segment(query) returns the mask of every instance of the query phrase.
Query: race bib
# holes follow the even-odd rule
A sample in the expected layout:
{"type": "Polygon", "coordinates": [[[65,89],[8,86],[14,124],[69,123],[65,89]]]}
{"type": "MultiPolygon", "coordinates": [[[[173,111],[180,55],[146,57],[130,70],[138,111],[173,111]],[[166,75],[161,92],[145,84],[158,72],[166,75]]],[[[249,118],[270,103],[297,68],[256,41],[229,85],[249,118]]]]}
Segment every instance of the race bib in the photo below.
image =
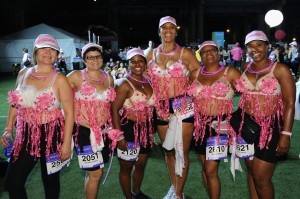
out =
{"type": "Polygon", "coordinates": [[[50,159],[46,158],[46,162],[47,170],[48,175],[55,173],[61,170],[64,166],[70,162],[70,158],[64,161],[60,160],[59,156],[58,158],[58,153],[54,153],[56,154],[50,154],[50,159]]]}
{"type": "Polygon", "coordinates": [[[182,112],[182,102],[181,100],[177,100],[176,102],[177,102],[175,105],[175,101],[174,99],[172,102],[172,106],[175,114],[178,113],[180,113],[183,120],[184,119],[189,118],[194,116],[194,104],[191,98],[192,97],[186,96],[187,107],[185,111],[182,112]]]}
{"type": "Polygon", "coordinates": [[[206,160],[222,160],[227,158],[228,145],[227,144],[228,140],[227,136],[219,136],[219,140],[216,136],[211,136],[213,137],[207,138],[206,153],[206,160]]]}
{"type": "Polygon", "coordinates": [[[103,158],[102,155],[101,151],[98,151],[94,153],[92,149],[91,145],[85,145],[87,146],[83,146],[83,152],[80,151],[80,147],[78,147],[76,148],[78,156],[79,166],[81,169],[85,169],[98,167],[103,168],[104,166],[103,158]]]}
{"type": "Polygon", "coordinates": [[[120,148],[117,148],[117,152],[118,158],[123,159],[121,160],[132,161],[136,161],[140,150],[140,147],[138,143],[138,145],[135,149],[134,144],[134,142],[127,142],[128,144],[128,149],[124,151],[119,149],[120,148]]]}
{"type": "Polygon", "coordinates": [[[254,144],[248,144],[239,136],[236,141],[236,155],[240,158],[248,158],[253,157],[254,153],[254,144]]]}

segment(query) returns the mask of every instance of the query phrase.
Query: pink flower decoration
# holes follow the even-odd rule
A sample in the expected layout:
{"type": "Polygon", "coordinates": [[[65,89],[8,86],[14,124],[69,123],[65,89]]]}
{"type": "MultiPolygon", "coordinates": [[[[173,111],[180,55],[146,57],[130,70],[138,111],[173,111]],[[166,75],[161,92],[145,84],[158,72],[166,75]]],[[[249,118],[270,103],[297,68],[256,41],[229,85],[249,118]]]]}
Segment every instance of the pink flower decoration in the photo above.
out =
{"type": "Polygon", "coordinates": [[[144,111],[145,110],[145,106],[146,108],[147,106],[146,102],[141,101],[137,101],[134,105],[134,109],[137,111],[144,111]]]}
{"type": "Polygon", "coordinates": [[[171,70],[170,68],[167,69],[169,74],[170,74],[171,77],[176,78],[182,77],[183,75],[182,66],[181,68],[178,64],[174,64],[174,66],[171,70]]]}
{"type": "Polygon", "coordinates": [[[112,129],[107,132],[108,138],[112,140],[111,146],[112,150],[113,152],[117,144],[118,138],[122,135],[123,135],[124,132],[118,129],[112,129]]]}
{"type": "Polygon", "coordinates": [[[19,91],[15,90],[11,91],[8,91],[8,99],[7,97],[8,102],[12,104],[13,105],[17,105],[18,103],[23,101],[19,93],[19,91]]]}
{"type": "Polygon", "coordinates": [[[192,84],[188,86],[187,90],[187,94],[192,97],[195,97],[196,95],[197,90],[197,86],[194,84],[192,84]]]}
{"type": "Polygon", "coordinates": [[[44,93],[40,96],[38,96],[36,101],[35,102],[36,106],[40,109],[45,110],[47,109],[54,104],[55,99],[53,95],[54,94],[44,93]]]}
{"type": "Polygon", "coordinates": [[[213,89],[209,86],[204,86],[200,93],[201,97],[204,98],[210,98],[211,97],[213,93],[213,89]]]}
{"type": "Polygon", "coordinates": [[[108,99],[109,101],[113,101],[116,97],[116,93],[114,89],[115,88],[109,88],[108,93],[107,92],[108,99]]]}
{"type": "Polygon", "coordinates": [[[83,95],[88,96],[92,95],[95,91],[95,89],[92,85],[88,84],[83,84],[81,87],[80,91],[83,95]]]}
{"type": "Polygon", "coordinates": [[[246,89],[245,84],[245,80],[241,78],[240,78],[235,81],[236,85],[237,86],[235,86],[237,91],[240,92],[244,92],[246,89]]]}
{"type": "Polygon", "coordinates": [[[218,82],[213,86],[213,90],[216,96],[225,96],[228,91],[229,91],[230,87],[229,85],[224,83],[225,82],[218,82]]]}
{"type": "Polygon", "coordinates": [[[273,78],[263,79],[262,81],[262,85],[261,83],[260,89],[263,93],[268,94],[273,94],[276,89],[278,85],[278,82],[276,78],[272,77],[273,78]]]}

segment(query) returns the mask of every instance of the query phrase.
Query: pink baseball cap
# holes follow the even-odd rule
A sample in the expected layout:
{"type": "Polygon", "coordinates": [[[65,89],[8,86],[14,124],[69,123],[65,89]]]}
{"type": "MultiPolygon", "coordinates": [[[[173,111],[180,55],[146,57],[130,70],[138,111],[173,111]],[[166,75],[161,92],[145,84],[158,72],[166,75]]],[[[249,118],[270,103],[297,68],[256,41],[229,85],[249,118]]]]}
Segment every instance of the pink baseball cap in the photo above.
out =
{"type": "Polygon", "coordinates": [[[168,22],[169,22],[175,25],[176,26],[177,26],[175,18],[174,18],[170,16],[167,16],[163,17],[160,19],[159,26],[160,27],[164,24],[168,22]]]}
{"type": "Polygon", "coordinates": [[[257,30],[255,30],[251,32],[246,35],[245,41],[245,45],[246,45],[250,42],[255,40],[259,40],[268,42],[268,39],[264,32],[257,30]]]}
{"type": "Polygon", "coordinates": [[[86,44],[85,46],[83,46],[81,54],[82,57],[82,59],[85,53],[88,49],[93,47],[96,48],[98,48],[102,53],[102,47],[100,45],[92,43],[90,43],[86,44]]]}
{"type": "Polygon", "coordinates": [[[218,48],[217,44],[213,41],[205,41],[200,45],[199,50],[200,53],[202,49],[202,48],[206,46],[213,46],[217,48],[218,48]]]}
{"type": "Polygon", "coordinates": [[[132,57],[136,55],[140,55],[145,58],[144,51],[138,48],[134,48],[130,49],[127,53],[126,59],[128,60],[132,58],[132,57]]]}
{"type": "Polygon", "coordinates": [[[40,48],[44,48],[49,47],[58,51],[60,51],[60,48],[57,41],[52,35],[46,34],[41,34],[36,38],[34,46],[38,49],[40,48]]]}

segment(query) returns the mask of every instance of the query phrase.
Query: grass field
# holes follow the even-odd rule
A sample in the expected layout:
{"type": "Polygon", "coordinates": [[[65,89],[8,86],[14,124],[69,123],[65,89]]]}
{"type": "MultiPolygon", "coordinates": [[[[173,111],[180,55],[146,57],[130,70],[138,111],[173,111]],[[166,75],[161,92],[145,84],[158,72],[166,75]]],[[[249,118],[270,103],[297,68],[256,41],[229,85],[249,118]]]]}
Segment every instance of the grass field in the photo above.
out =
{"type": "MultiPolygon", "coordinates": [[[[286,160],[279,161],[273,177],[276,199],[298,199],[300,196],[300,161],[299,157],[300,151],[300,121],[295,121],[293,128],[293,135],[291,143],[291,147],[286,160]]],[[[160,144],[154,147],[149,158],[142,187],[142,191],[150,196],[154,199],[161,199],[165,195],[169,188],[170,184],[166,166],[164,162],[164,157],[161,148],[160,144]]],[[[220,162],[219,173],[222,186],[221,199],[233,199],[231,198],[245,199],[249,198],[247,188],[245,166],[243,160],[241,162],[244,172],[236,171],[236,176],[234,181],[230,172],[230,166],[229,162],[220,162]]],[[[75,154],[69,168],[64,168],[61,173],[61,199],[83,199],[83,182],[85,173],[79,169],[76,156],[75,154]]],[[[190,168],[188,177],[184,192],[187,199],[204,199],[208,198],[201,179],[201,167],[196,154],[192,148],[190,151],[190,168]]],[[[106,183],[100,185],[98,198],[105,199],[119,199],[124,198],[118,180],[119,165],[116,157],[114,157],[112,167],[108,177],[106,183]]],[[[0,79],[0,129],[4,129],[7,116],[8,105],[6,101],[7,95],[7,91],[14,87],[15,79],[10,75],[2,75],[0,79]]],[[[38,163],[27,180],[26,187],[29,199],[37,199],[44,198],[43,188],[40,173],[39,163],[38,163]]],[[[3,184],[3,178],[0,178],[0,199],[8,199],[8,194],[4,191],[3,184]]],[[[103,179],[107,172],[108,164],[106,164],[104,170],[103,179]]],[[[0,157],[4,157],[3,153],[3,149],[0,145],[0,157]]],[[[238,102],[238,97],[235,97],[235,102],[238,102]]]]}

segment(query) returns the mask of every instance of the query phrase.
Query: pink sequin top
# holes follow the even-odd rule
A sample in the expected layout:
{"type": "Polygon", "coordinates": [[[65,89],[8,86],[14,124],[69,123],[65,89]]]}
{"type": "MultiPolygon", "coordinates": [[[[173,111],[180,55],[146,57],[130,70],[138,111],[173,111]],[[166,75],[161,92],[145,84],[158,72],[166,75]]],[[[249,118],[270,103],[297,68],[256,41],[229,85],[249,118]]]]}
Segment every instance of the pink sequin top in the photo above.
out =
{"type": "MultiPolygon", "coordinates": [[[[240,100],[239,106],[242,110],[243,114],[246,110],[246,112],[254,116],[255,121],[261,126],[261,132],[260,137],[259,146],[262,150],[266,146],[268,149],[268,144],[271,140],[275,121],[277,119],[283,118],[283,112],[284,110],[282,97],[281,92],[281,87],[277,79],[275,78],[273,73],[277,63],[275,62],[272,67],[270,72],[257,80],[256,85],[253,85],[247,77],[248,69],[251,65],[251,63],[249,63],[246,69],[239,79],[236,82],[236,90],[242,93],[240,100]]],[[[278,122],[278,128],[281,129],[280,122],[278,122]]]]}
{"type": "MultiPolygon", "coordinates": [[[[59,140],[63,140],[64,128],[64,121],[61,109],[60,108],[60,103],[55,95],[53,89],[53,85],[57,76],[55,72],[49,87],[43,90],[38,90],[33,86],[26,85],[26,81],[30,73],[33,68],[31,68],[26,71],[20,83],[15,90],[9,91],[8,94],[9,96],[8,101],[14,106],[18,109],[17,116],[17,123],[16,136],[13,148],[13,155],[16,160],[23,145],[25,144],[26,148],[29,152],[31,156],[37,157],[41,157],[40,145],[40,141],[42,134],[46,134],[45,139],[47,140],[46,151],[46,156],[49,157],[52,145],[54,133],[57,132],[56,138],[57,137],[61,139],[59,140]],[[61,128],[59,132],[55,131],[57,127],[61,128]],[[27,143],[24,143],[25,137],[27,137],[27,143]],[[44,126],[45,131],[42,131],[42,126],[44,126]],[[25,131],[27,131],[28,135],[25,135],[25,131]]],[[[61,144],[59,141],[55,140],[57,146],[57,150],[59,150],[61,144]]]]}
{"type": "Polygon", "coordinates": [[[170,116],[169,111],[169,98],[175,97],[174,102],[176,107],[177,103],[182,103],[182,110],[186,110],[187,107],[186,96],[188,77],[188,71],[182,61],[182,57],[184,48],[182,48],[179,60],[176,61],[176,62],[164,69],[157,64],[156,61],[155,53],[157,49],[153,50],[152,60],[150,60],[148,67],[148,73],[150,77],[155,96],[155,106],[157,113],[158,117],[163,118],[167,118],[170,116]],[[174,90],[174,96],[169,96],[170,90],[174,90]],[[175,98],[178,96],[183,96],[185,97],[175,98]],[[172,84],[172,89],[171,87],[172,84]]]}
{"type": "MultiPolygon", "coordinates": [[[[103,130],[107,130],[108,128],[112,126],[111,116],[110,111],[110,106],[111,102],[115,99],[116,95],[114,88],[110,86],[110,78],[108,74],[107,75],[108,87],[102,92],[98,92],[96,88],[91,84],[87,81],[82,70],[82,80],[83,82],[79,90],[75,92],[74,100],[75,112],[76,116],[75,121],[77,125],[83,124],[89,127],[94,131],[97,144],[100,144],[102,137],[103,130]]],[[[75,143],[77,146],[78,130],[75,137],[75,143]]]]}
{"type": "Polygon", "coordinates": [[[132,87],[134,91],[133,95],[129,98],[126,99],[123,106],[123,113],[122,117],[121,122],[123,125],[125,123],[128,116],[132,113],[134,113],[135,122],[134,127],[134,132],[135,144],[137,144],[139,133],[140,135],[140,144],[144,147],[146,146],[148,141],[150,141],[151,146],[152,144],[153,128],[153,117],[152,119],[153,112],[153,108],[155,101],[155,97],[153,92],[150,98],[145,94],[137,90],[129,80],[125,79],[131,86],[132,87]]]}
{"type": "MultiPolygon", "coordinates": [[[[205,130],[207,125],[211,126],[212,122],[215,120],[217,121],[217,125],[216,132],[218,137],[220,134],[221,123],[224,117],[228,124],[230,119],[230,113],[232,112],[233,104],[232,98],[234,93],[230,83],[227,79],[226,76],[228,70],[228,66],[224,71],[223,76],[215,81],[212,85],[204,85],[200,82],[198,80],[199,73],[201,69],[198,69],[196,77],[188,89],[188,94],[193,98],[194,104],[195,116],[194,114],[195,138],[197,142],[200,138],[202,143],[205,135],[205,130]]],[[[234,132],[230,132],[230,134],[234,134],[234,132]]],[[[210,135],[211,137],[211,130],[210,135]]]]}

